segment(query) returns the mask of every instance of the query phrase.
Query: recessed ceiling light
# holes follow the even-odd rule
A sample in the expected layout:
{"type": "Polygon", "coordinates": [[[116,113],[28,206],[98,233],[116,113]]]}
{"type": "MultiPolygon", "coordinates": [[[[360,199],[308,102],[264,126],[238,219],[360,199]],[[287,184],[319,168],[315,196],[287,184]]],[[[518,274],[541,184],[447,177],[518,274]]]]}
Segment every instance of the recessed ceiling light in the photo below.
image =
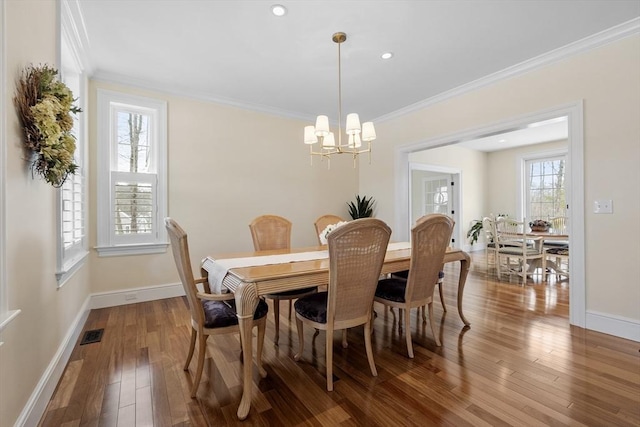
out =
{"type": "Polygon", "coordinates": [[[393,53],[391,52],[386,52],[381,55],[382,60],[383,59],[391,59],[393,57],[393,53]]]}
{"type": "Polygon", "coordinates": [[[281,17],[287,14],[287,9],[282,5],[276,4],[271,6],[271,10],[274,15],[278,17],[281,17]]]}

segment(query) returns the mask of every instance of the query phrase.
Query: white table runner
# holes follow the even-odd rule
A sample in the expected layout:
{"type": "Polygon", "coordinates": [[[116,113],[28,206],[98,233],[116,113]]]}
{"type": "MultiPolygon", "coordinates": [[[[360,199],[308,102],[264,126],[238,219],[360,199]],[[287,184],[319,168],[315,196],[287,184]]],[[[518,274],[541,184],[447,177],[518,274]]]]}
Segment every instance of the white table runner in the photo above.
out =
{"type": "MultiPolygon", "coordinates": [[[[328,258],[328,250],[317,251],[293,253],[248,257],[232,258],[213,260],[212,267],[209,271],[208,278],[212,292],[217,293],[223,292],[223,288],[222,283],[229,270],[233,268],[262,266],[267,265],[316,260],[328,258]]],[[[388,250],[399,250],[411,248],[410,242],[396,242],[388,245],[388,250]]]]}

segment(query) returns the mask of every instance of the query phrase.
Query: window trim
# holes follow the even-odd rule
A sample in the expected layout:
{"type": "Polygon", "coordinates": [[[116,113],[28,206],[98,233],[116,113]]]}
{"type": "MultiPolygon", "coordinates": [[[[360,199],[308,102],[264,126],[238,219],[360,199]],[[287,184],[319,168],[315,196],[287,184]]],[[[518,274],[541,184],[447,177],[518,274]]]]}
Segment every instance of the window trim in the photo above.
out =
{"type": "MultiPolygon", "coordinates": [[[[525,218],[525,214],[527,211],[528,196],[526,193],[526,165],[527,161],[545,159],[553,157],[564,157],[566,167],[565,172],[565,177],[569,177],[569,149],[568,148],[563,148],[530,153],[527,153],[517,157],[518,167],[519,173],[517,174],[518,184],[517,186],[518,190],[518,203],[516,217],[519,218],[525,218]]],[[[569,203],[570,197],[569,190],[565,187],[565,197],[566,203],[569,203]]],[[[535,218],[527,218],[527,220],[533,219],[535,218]]]]}
{"type": "Polygon", "coordinates": [[[167,200],[167,103],[161,100],[98,88],[97,93],[97,129],[98,133],[97,174],[98,179],[97,214],[97,225],[98,243],[95,247],[99,256],[119,256],[162,253],[167,251],[168,243],[166,231],[161,224],[168,211],[167,200]],[[111,104],[122,104],[141,107],[145,109],[154,110],[158,121],[156,128],[156,137],[157,163],[156,167],[157,185],[156,217],[157,225],[156,231],[157,235],[151,242],[137,243],[119,243],[110,227],[111,220],[112,174],[111,120],[112,116],[111,104]]]}
{"type": "Polygon", "coordinates": [[[58,288],[62,287],[85,263],[89,254],[88,247],[88,172],[87,174],[88,160],[87,151],[88,131],[87,93],[88,79],[83,67],[79,52],[80,52],[79,43],[76,38],[69,10],[63,7],[60,11],[61,17],[59,47],[59,64],[60,76],[63,81],[66,73],[69,69],[78,79],[79,92],[73,94],[77,97],[76,105],[84,111],[77,118],[78,129],[75,149],[79,151],[78,171],[80,175],[81,197],[81,212],[83,224],[83,235],[80,241],[72,245],[71,250],[65,247],[63,232],[63,207],[65,201],[63,187],[57,189],[56,200],[57,230],[56,280],[58,288]]]}
{"type": "MultiPolygon", "coordinates": [[[[6,156],[6,137],[7,109],[0,109],[0,334],[7,327],[7,325],[21,313],[21,309],[9,310],[7,297],[6,262],[6,156]]],[[[5,31],[6,27],[5,16],[5,2],[0,2],[0,105],[6,105],[6,67],[5,31]]],[[[0,347],[3,343],[0,335],[0,347]]]]}

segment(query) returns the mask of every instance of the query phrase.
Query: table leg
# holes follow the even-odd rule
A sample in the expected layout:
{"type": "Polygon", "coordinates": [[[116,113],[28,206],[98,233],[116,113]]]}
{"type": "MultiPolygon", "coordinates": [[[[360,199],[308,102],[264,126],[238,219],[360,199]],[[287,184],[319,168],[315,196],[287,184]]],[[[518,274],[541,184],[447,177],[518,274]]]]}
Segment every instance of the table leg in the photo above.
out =
{"type": "Polygon", "coordinates": [[[465,317],[463,313],[462,306],[463,294],[467,276],[470,266],[470,257],[465,251],[463,259],[460,259],[460,270],[458,286],[457,304],[458,308],[459,315],[461,319],[466,326],[470,326],[470,323],[465,317]]]}
{"type": "Polygon", "coordinates": [[[235,291],[235,297],[237,314],[239,322],[240,335],[243,352],[243,392],[241,401],[238,408],[237,415],[240,420],[244,420],[247,417],[250,410],[252,395],[252,357],[253,353],[252,344],[252,326],[254,313],[258,303],[258,297],[256,285],[251,283],[241,283],[235,291]]]}

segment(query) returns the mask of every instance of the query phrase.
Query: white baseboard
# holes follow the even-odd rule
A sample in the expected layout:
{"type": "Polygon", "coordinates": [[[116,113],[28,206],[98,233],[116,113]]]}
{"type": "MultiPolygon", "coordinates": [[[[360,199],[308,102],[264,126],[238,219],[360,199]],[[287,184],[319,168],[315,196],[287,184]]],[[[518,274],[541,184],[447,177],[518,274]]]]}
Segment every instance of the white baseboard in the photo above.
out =
{"type": "Polygon", "coordinates": [[[92,294],[90,308],[94,309],[110,307],[136,303],[176,297],[185,295],[184,288],[180,282],[175,284],[170,284],[146,287],[132,288],[124,290],[92,294]]]}
{"type": "Polygon", "coordinates": [[[593,311],[587,311],[586,316],[586,329],[604,333],[618,337],[640,342],[640,322],[636,320],[593,311]]]}
{"type": "Polygon", "coordinates": [[[130,289],[89,295],[83,304],[78,314],[72,323],[58,350],[40,379],[29,399],[15,423],[15,427],[32,426],[38,425],[55,390],[61,378],[70,356],[83,329],[91,309],[95,309],[155,300],[185,295],[182,284],[172,284],[130,289]]]}
{"type": "Polygon", "coordinates": [[[14,426],[36,426],[40,421],[64,371],[72,351],[85,324],[90,310],[89,306],[90,296],[86,299],[54,356],[39,381],[17,420],[14,426]]]}

